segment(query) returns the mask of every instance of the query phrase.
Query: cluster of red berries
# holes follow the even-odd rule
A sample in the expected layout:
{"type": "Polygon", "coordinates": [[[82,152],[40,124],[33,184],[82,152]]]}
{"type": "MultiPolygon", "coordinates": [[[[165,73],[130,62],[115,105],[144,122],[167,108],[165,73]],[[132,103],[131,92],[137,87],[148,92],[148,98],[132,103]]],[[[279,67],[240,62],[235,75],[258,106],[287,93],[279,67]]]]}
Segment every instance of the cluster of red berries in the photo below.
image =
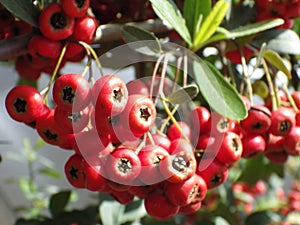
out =
{"type": "Polygon", "coordinates": [[[27,23],[21,20],[17,20],[8,10],[4,8],[0,5],[0,40],[2,40],[30,33],[32,30],[32,26],[27,23]]]}
{"type": "Polygon", "coordinates": [[[149,1],[135,0],[111,1],[113,0],[91,0],[91,7],[94,14],[100,22],[100,24],[104,24],[121,21],[140,21],[148,19],[151,19],[155,17],[155,15],[152,9],[149,1]]]}
{"type": "Polygon", "coordinates": [[[15,68],[19,75],[21,77],[27,80],[37,80],[40,76],[42,72],[52,74],[64,46],[66,46],[66,49],[61,67],[68,61],[75,62],[81,61],[86,56],[86,49],[79,43],[82,42],[91,44],[94,38],[94,35],[98,25],[97,21],[94,17],[87,14],[90,2],[87,0],[78,1],[74,0],[63,0],[59,3],[53,3],[45,7],[41,12],[39,18],[39,32],[33,35],[29,41],[27,46],[28,54],[20,56],[15,60],[15,68]]]}
{"type": "Polygon", "coordinates": [[[257,16],[256,20],[261,21],[269,19],[280,18],[284,19],[285,23],[278,28],[291,29],[293,25],[293,19],[299,17],[300,15],[300,1],[296,0],[283,0],[285,1],[279,0],[257,0],[255,1],[257,8],[257,16]]]}

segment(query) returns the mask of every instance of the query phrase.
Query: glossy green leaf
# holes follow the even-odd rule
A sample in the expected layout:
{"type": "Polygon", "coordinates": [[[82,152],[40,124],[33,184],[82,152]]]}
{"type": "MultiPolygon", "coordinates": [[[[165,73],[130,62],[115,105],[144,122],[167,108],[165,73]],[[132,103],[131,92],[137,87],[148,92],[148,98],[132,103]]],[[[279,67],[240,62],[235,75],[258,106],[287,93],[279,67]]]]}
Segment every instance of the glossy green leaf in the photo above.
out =
{"type": "Polygon", "coordinates": [[[38,23],[39,11],[33,4],[31,0],[0,0],[0,3],[13,14],[17,17],[25,21],[31,25],[35,27],[38,27],[38,23]]]}
{"type": "Polygon", "coordinates": [[[194,34],[198,32],[197,26],[198,28],[199,19],[204,20],[207,16],[209,13],[211,9],[211,0],[200,0],[202,1],[196,0],[185,0],[184,4],[183,13],[185,20],[186,20],[186,24],[188,28],[192,38],[194,37],[194,34]]]}
{"type": "Polygon", "coordinates": [[[122,34],[124,38],[129,44],[129,45],[137,51],[144,54],[151,55],[155,55],[161,52],[161,46],[159,41],[157,37],[152,33],[148,32],[148,31],[133,25],[125,25],[122,30],[122,34]],[[131,42],[134,42],[134,45],[130,45],[131,42]]]}
{"type": "Polygon", "coordinates": [[[277,30],[272,30],[263,32],[255,37],[252,42],[255,46],[260,47],[265,41],[267,44],[267,49],[270,49],[278,53],[299,55],[300,53],[300,40],[298,34],[296,33],[292,30],[285,30],[275,29],[277,30]]]}
{"type": "Polygon", "coordinates": [[[194,97],[196,97],[199,92],[198,86],[196,85],[191,84],[183,88],[181,88],[175,91],[169,95],[167,97],[167,101],[171,102],[173,104],[180,104],[191,101],[194,97]]]}
{"type": "Polygon", "coordinates": [[[178,33],[188,45],[192,45],[191,37],[185,21],[180,11],[176,5],[173,0],[148,0],[151,2],[152,6],[153,9],[159,18],[166,22],[175,29],[178,33]]]}
{"type": "MultiPolygon", "coordinates": [[[[278,26],[283,24],[285,22],[281,19],[277,18],[278,19],[267,20],[255,23],[253,23],[225,32],[226,30],[213,36],[205,42],[198,46],[197,46],[196,50],[203,46],[213,42],[224,40],[234,39],[243,37],[257,34],[258,33],[278,26]]],[[[262,41],[259,45],[259,48],[263,43],[262,41]]]]}
{"type": "Polygon", "coordinates": [[[251,214],[246,218],[245,225],[260,225],[275,224],[279,223],[281,220],[280,216],[279,215],[274,213],[270,211],[258,211],[260,212],[255,212],[251,214]]]}
{"type": "Polygon", "coordinates": [[[198,47],[212,36],[220,25],[226,15],[229,6],[228,2],[227,2],[223,0],[219,0],[214,6],[211,11],[205,19],[202,24],[199,31],[195,34],[195,38],[193,44],[193,49],[198,49],[198,47]]]}
{"type": "Polygon", "coordinates": [[[241,120],[247,116],[247,111],[243,102],[239,94],[233,86],[225,80],[222,74],[213,66],[207,62],[195,60],[193,64],[193,68],[195,79],[200,91],[212,109],[216,111],[220,114],[232,119],[237,120],[241,120]]]}
{"type": "Polygon", "coordinates": [[[123,215],[125,210],[125,205],[123,205],[115,201],[104,201],[99,207],[99,211],[101,220],[103,225],[120,225],[122,220],[123,215]]]}
{"type": "Polygon", "coordinates": [[[263,56],[265,59],[279,70],[283,72],[288,78],[289,79],[291,79],[291,73],[290,71],[285,64],[282,57],[276,52],[272,50],[266,50],[263,54],[263,56]]]}
{"type": "Polygon", "coordinates": [[[53,217],[54,217],[63,212],[64,212],[66,205],[69,203],[71,195],[72,192],[68,190],[66,191],[62,191],[51,196],[49,204],[49,209],[53,217]]]}

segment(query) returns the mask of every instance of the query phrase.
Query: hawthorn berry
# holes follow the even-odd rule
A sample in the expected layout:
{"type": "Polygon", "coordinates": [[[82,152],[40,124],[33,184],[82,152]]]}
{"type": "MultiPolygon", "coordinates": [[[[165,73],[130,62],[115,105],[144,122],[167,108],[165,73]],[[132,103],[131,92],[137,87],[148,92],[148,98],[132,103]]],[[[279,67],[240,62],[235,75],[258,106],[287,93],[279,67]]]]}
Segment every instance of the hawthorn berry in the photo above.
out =
{"type": "Polygon", "coordinates": [[[85,15],[90,5],[90,0],[61,0],[61,2],[60,3],[63,10],[68,16],[73,17],[81,17],[85,15]]]}
{"type": "Polygon", "coordinates": [[[39,117],[41,113],[44,108],[44,100],[42,96],[40,94],[34,87],[25,85],[19,85],[14,87],[14,88],[10,90],[5,99],[5,106],[7,111],[11,118],[19,122],[29,123],[30,122],[34,121],[39,117]]]}
{"type": "Polygon", "coordinates": [[[39,27],[42,34],[46,37],[51,40],[62,40],[67,38],[71,36],[73,33],[75,21],[72,17],[68,16],[63,10],[60,4],[56,3],[52,3],[42,10],[40,15],[39,18],[39,27]]]}
{"type": "Polygon", "coordinates": [[[271,124],[269,132],[273,134],[273,135],[284,136],[288,135],[288,134],[292,129],[295,125],[295,114],[292,109],[282,107],[278,109],[273,111],[272,110],[271,119],[271,124]]]}
{"type": "Polygon", "coordinates": [[[95,18],[91,16],[86,15],[79,18],[75,21],[73,36],[77,41],[82,41],[86,43],[90,44],[94,38],[94,37],[98,24],[95,18]]]}
{"type": "Polygon", "coordinates": [[[65,175],[68,181],[73,187],[80,188],[85,188],[85,175],[83,161],[83,157],[77,154],[74,154],[70,156],[66,162],[64,168],[65,175]]]}

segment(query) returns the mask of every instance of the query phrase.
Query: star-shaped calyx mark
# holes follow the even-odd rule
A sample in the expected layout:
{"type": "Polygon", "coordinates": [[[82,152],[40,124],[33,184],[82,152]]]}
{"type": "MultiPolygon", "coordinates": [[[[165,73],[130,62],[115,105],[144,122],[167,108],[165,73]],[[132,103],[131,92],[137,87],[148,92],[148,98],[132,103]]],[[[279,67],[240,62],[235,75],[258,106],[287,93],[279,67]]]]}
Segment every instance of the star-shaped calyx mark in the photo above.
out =
{"type": "Polygon", "coordinates": [[[15,104],[13,104],[17,112],[26,112],[26,108],[27,104],[26,100],[18,98],[14,103],[15,104]]]}
{"type": "Polygon", "coordinates": [[[75,92],[72,87],[66,87],[62,89],[63,93],[63,100],[71,104],[73,103],[75,96],[75,92]]]}

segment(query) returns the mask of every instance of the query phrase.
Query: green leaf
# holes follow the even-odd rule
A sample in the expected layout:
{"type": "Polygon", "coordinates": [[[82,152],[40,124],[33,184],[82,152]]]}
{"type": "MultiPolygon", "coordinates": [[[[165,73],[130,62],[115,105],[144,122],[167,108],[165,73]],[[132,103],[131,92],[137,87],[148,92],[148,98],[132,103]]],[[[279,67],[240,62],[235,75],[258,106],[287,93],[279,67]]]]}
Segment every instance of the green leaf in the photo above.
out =
{"type": "Polygon", "coordinates": [[[61,178],[61,174],[59,172],[52,169],[46,168],[42,168],[44,169],[39,169],[38,172],[41,176],[42,175],[57,179],[61,178]]]}
{"type": "MultiPolygon", "coordinates": [[[[201,47],[210,43],[223,40],[234,39],[243,37],[256,34],[263,31],[273,28],[280,25],[284,23],[283,19],[278,18],[277,19],[267,20],[242,26],[238,28],[225,32],[220,33],[213,36],[201,45],[196,48],[198,49],[201,47]]],[[[258,47],[260,47],[261,46],[263,42],[261,42],[258,47]]]]}
{"type": "Polygon", "coordinates": [[[180,11],[176,5],[173,0],[150,0],[153,9],[159,18],[171,25],[178,33],[188,45],[192,45],[191,37],[189,31],[187,27],[184,19],[180,11]]]}
{"type": "Polygon", "coordinates": [[[220,114],[228,118],[235,120],[241,120],[247,116],[247,111],[243,102],[239,94],[233,86],[225,80],[222,74],[213,66],[207,62],[201,61],[196,59],[193,63],[193,68],[195,80],[199,87],[199,89],[203,96],[211,107],[220,114]]]}
{"type": "Polygon", "coordinates": [[[191,101],[194,97],[196,97],[199,92],[198,86],[193,84],[192,84],[182,88],[181,88],[175,91],[168,96],[167,97],[167,101],[171,102],[173,104],[180,104],[191,101]]]}
{"type": "Polygon", "coordinates": [[[70,198],[72,192],[69,190],[65,190],[67,191],[62,191],[51,196],[49,204],[49,209],[53,217],[54,217],[63,212],[66,206],[69,202],[70,198]]]}
{"type": "Polygon", "coordinates": [[[201,26],[199,31],[195,34],[195,38],[193,44],[193,49],[198,49],[200,45],[210,38],[216,31],[226,15],[226,14],[229,7],[229,3],[223,0],[219,0],[214,6],[211,11],[206,18],[201,26]]]}
{"type": "Polygon", "coordinates": [[[129,44],[133,41],[133,45],[129,45],[137,51],[144,54],[151,55],[156,55],[161,52],[161,46],[159,41],[155,35],[145,30],[133,25],[125,25],[122,30],[122,33],[124,38],[129,44]]]}
{"type": "Polygon", "coordinates": [[[291,73],[285,64],[282,57],[276,52],[272,50],[266,50],[263,54],[263,56],[265,59],[279,70],[283,72],[288,78],[289,79],[291,79],[291,73]]]}
{"type": "Polygon", "coordinates": [[[300,40],[298,35],[292,30],[281,30],[278,29],[274,30],[266,31],[258,35],[254,38],[252,42],[255,46],[260,47],[265,41],[267,44],[267,49],[270,49],[278,53],[287,54],[292,54],[296,55],[300,54],[300,40]]]}
{"type": "Polygon", "coordinates": [[[125,205],[123,205],[115,201],[104,201],[99,207],[99,211],[101,220],[103,225],[119,225],[122,223],[122,219],[125,209],[125,205]]]}
{"type": "Polygon", "coordinates": [[[263,225],[279,223],[281,221],[280,216],[270,211],[261,211],[250,214],[246,219],[245,224],[246,225],[263,225]]]}
{"type": "Polygon", "coordinates": [[[13,14],[17,17],[25,21],[35,27],[38,27],[38,23],[39,11],[33,4],[31,0],[13,0],[15,1],[9,0],[0,0],[0,3],[13,14]]]}
{"type": "Polygon", "coordinates": [[[34,150],[37,151],[44,147],[46,143],[45,142],[43,139],[39,138],[36,142],[34,146],[33,147],[34,150]]]}
{"type": "Polygon", "coordinates": [[[192,37],[194,37],[194,34],[198,32],[197,27],[198,27],[199,19],[205,19],[209,13],[211,9],[211,0],[200,0],[202,1],[196,0],[185,0],[184,4],[183,13],[185,20],[186,20],[186,24],[192,37]]]}

